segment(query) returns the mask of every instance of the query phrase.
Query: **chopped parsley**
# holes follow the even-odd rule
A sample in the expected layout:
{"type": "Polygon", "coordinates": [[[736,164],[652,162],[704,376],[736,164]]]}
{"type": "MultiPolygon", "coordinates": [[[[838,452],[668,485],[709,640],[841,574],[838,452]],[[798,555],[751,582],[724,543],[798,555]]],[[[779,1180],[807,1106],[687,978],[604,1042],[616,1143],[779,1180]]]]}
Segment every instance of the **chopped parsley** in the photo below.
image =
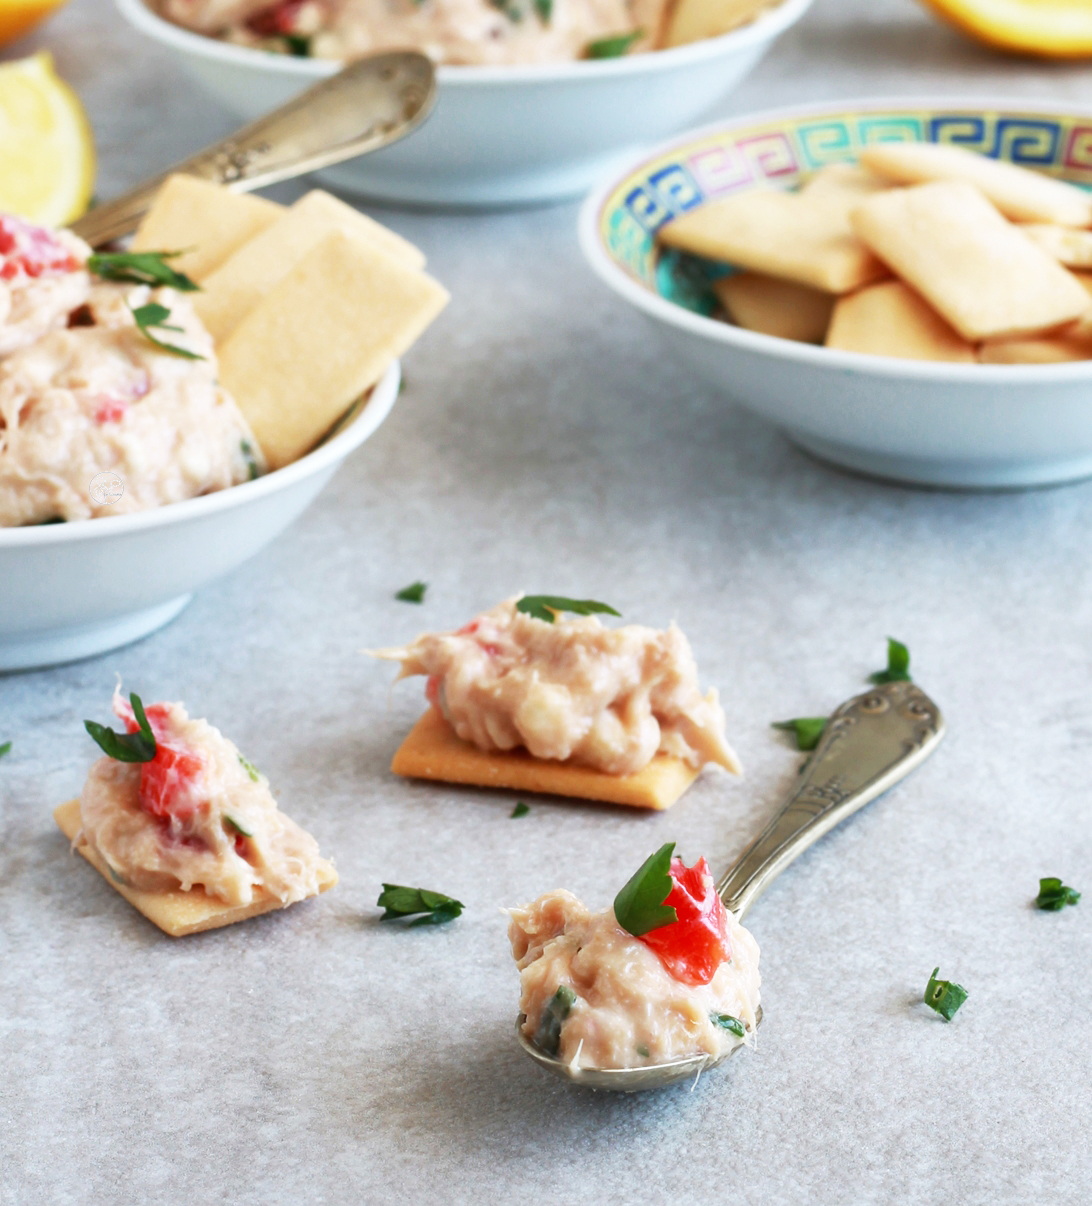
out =
{"type": "Polygon", "coordinates": [[[568,985],[560,985],[544,1010],[534,1037],[534,1044],[549,1055],[556,1055],[559,1048],[561,1027],[577,998],[575,993],[568,985]]]}
{"type": "Polygon", "coordinates": [[[161,340],[151,333],[152,328],[169,331],[183,332],[183,327],[167,324],[165,320],[170,316],[170,309],[154,302],[135,308],[130,308],[137,326],[146,339],[161,350],[190,360],[205,360],[204,356],[161,340]]]}
{"type": "Polygon", "coordinates": [[[254,782],[258,782],[260,778],[260,774],[255,765],[250,762],[243,754],[237,753],[238,760],[250,778],[254,782]]]}
{"type": "Polygon", "coordinates": [[[644,36],[644,30],[638,29],[625,34],[621,34],[590,42],[585,49],[585,59],[604,59],[624,56],[634,44],[644,36]]]}
{"type": "Polygon", "coordinates": [[[1063,884],[1059,878],[1055,877],[1040,878],[1040,888],[1039,893],[1035,900],[1035,904],[1039,909],[1049,911],[1059,911],[1068,905],[1076,905],[1081,897],[1081,893],[1063,884]]]}
{"type": "Polygon", "coordinates": [[[244,826],[233,817],[225,814],[224,819],[225,824],[235,831],[238,834],[247,838],[253,838],[254,834],[243,827],[244,826]]]}
{"type": "Polygon", "coordinates": [[[650,1058],[650,1053],[649,1049],[645,1044],[640,1044],[635,1048],[638,1054],[645,1058],[650,1058]]]}
{"type": "Polygon", "coordinates": [[[553,0],[533,0],[533,6],[543,25],[549,25],[551,20],[552,14],[553,0]]]}
{"type": "Polygon", "coordinates": [[[296,57],[310,57],[311,53],[311,38],[307,36],[288,34],[284,38],[289,54],[296,57]]]}
{"type": "Polygon", "coordinates": [[[647,859],[616,896],[614,903],[615,918],[622,928],[637,937],[678,920],[676,909],[663,904],[675,885],[669,873],[675,842],[666,844],[647,859]]]}
{"type": "Polygon", "coordinates": [[[0,758],[1,758],[8,754],[12,747],[12,743],[10,740],[1,744],[0,745],[0,758]]]}
{"type": "Polygon", "coordinates": [[[825,728],[827,721],[827,717],[808,717],[806,718],[796,718],[782,722],[774,722],[771,727],[780,730],[794,733],[798,749],[804,751],[814,750],[825,728]]]}
{"type": "Polygon", "coordinates": [[[724,1013],[709,1013],[710,1020],[714,1025],[727,1030],[737,1037],[742,1038],[746,1037],[746,1028],[743,1022],[731,1015],[724,1013]]]}
{"type": "Polygon", "coordinates": [[[924,996],[925,1003],[943,1017],[946,1021],[950,1021],[968,997],[968,991],[960,985],[949,981],[936,979],[940,967],[936,967],[930,977],[924,996]]]}
{"type": "Polygon", "coordinates": [[[606,614],[617,616],[622,615],[609,605],[592,600],[580,600],[557,596],[523,596],[516,604],[516,611],[553,624],[557,613],[566,612],[584,616],[595,614],[606,614]]]}
{"type": "Polygon", "coordinates": [[[423,602],[427,588],[427,583],[421,581],[417,581],[403,588],[397,592],[394,597],[398,600],[411,603],[418,604],[423,602]]]}
{"type": "Polygon", "coordinates": [[[248,480],[252,481],[257,479],[260,475],[260,469],[254,449],[249,440],[244,438],[240,442],[240,450],[247,465],[248,475],[248,480]]]}
{"type": "Polygon", "coordinates": [[[183,251],[143,251],[145,252],[94,253],[88,258],[87,265],[91,272],[106,280],[137,283],[152,286],[167,286],[182,292],[200,291],[201,287],[186,275],[169,266],[165,261],[182,255],[183,251]]]}
{"type": "Polygon", "coordinates": [[[888,654],[887,669],[870,674],[868,681],[879,684],[901,681],[911,681],[911,676],[909,672],[910,654],[907,646],[889,636],[888,641],[888,654]]]}
{"type": "Polygon", "coordinates": [[[109,758],[128,763],[148,763],[155,757],[157,748],[155,736],[147,719],[141,700],[135,693],[130,693],[130,702],[139,727],[138,732],[118,734],[111,729],[89,720],[85,720],[85,729],[109,758]]]}
{"type": "Polygon", "coordinates": [[[518,23],[522,21],[524,14],[523,10],[517,0],[490,0],[491,4],[508,18],[512,23],[518,23]]]}
{"type": "Polygon", "coordinates": [[[423,914],[410,923],[410,927],[442,924],[451,921],[460,915],[464,907],[462,903],[446,895],[428,890],[384,883],[382,892],[377,901],[377,905],[386,909],[380,920],[385,921],[423,914]]]}
{"type": "Polygon", "coordinates": [[[529,806],[524,802],[520,801],[514,807],[510,815],[511,819],[520,818],[529,814],[530,810],[529,806]]]}

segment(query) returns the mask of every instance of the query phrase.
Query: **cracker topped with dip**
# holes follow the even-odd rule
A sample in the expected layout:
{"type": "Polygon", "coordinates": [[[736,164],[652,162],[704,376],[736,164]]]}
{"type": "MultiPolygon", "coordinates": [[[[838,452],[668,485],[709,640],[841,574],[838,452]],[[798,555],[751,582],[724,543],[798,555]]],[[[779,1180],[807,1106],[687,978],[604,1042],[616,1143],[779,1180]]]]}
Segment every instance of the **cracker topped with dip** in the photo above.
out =
{"type": "Polygon", "coordinates": [[[483,613],[455,632],[423,635],[407,646],[374,651],[374,656],[401,663],[401,677],[427,676],[426,695],[431,705],[393,758],[392,771],[410,777],[567,796],[661,810],[674,804],[708,763],[738,774],[742,767],[725,738],[726,720],[715,689],[701,693],[694,658],[686,637],[673,623],[665,632],[633,624],[613,629],[603,626],[598,614],[619,614],[605,604],[550,596],[516,596],[483,613]]]}

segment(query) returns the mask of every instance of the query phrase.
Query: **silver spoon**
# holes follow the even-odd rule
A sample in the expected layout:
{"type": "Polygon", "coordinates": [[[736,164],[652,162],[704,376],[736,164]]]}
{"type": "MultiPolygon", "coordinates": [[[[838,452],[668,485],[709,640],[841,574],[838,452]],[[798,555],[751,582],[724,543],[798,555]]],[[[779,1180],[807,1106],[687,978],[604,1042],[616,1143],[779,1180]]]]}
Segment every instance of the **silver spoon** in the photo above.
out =
{"type": "MultiPolygon", "coordinates": [[[[799,855],[831,829],[899,781],[929,756],[945,734],[944,722],[938,707],[912,682],[895,682],[879,686],[846,702],[834,712],[789,798],[768,826],[720,881],[717,889],[726,907],[740,920],[765,889],[799,855]]],[[[517,1037],[522,1047],[540,1066],[570,1082],[587,1088],[629,1092],[662,1088],[715,1067],[727,1057],[702,1055],[686,1057],[646,1067],[619,1069],[576,1068],[540,1050],[521,1030],[524,1014],[517,1021],[517,1037]]]]}
{"type": "Polygon", "coordinates": [[[416,51],[397,51],[359,59],[290,100],[286,104],[114,200],[96,207],[70,226],[72,231],[95,247],[134,231],[166,176],[181,173],[214,181],[238,192],[250,191],[376,150],[402,138],[426,119],[437,97],[432,61],[416,51]]]}

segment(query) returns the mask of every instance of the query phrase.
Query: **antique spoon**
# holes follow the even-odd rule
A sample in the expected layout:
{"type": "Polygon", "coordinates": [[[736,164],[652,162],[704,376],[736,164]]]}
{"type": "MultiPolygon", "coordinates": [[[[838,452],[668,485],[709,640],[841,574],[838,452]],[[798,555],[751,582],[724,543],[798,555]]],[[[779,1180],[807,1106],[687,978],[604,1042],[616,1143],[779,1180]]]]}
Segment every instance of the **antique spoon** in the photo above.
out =
{"type": "Polygon", "coordinates": [[[95,247],[134,231],[166,176],[180,172],[219,183],[236,192],[250,191],[382,148],[402,138],[426,119],[436,99],[434,66],[426,56],[411,50],[372,55],[355,61],[337,73],[321,81],[277,109],[114,200],[96,207],[70,226],[73,232],[95,247]]]}
{"type": "MultiPolygon", "coordinates": [[[[804,766],[798,783],[777,815],[716,886],[725,906],[740,920],[767,887],[794,859],[831,829],[899,781],[931,754],[944,735],[944,722],[938,707],[912,682],[893,682],[877,687],[842,704],[831,717],[816,748],[804,766]]],[[[517,1036],[522,1047],[540,1066],[574,1084],[590,1088],[629,1092],[661,1088],[716,1066],[739,1046],[720,1056],[690,1056],[646,1067],[622,1069],[598,1069],[574,1066],[542,1051],[519,1029],[525,1019],[522,1013],[517,1021],[517,1036]]]]}

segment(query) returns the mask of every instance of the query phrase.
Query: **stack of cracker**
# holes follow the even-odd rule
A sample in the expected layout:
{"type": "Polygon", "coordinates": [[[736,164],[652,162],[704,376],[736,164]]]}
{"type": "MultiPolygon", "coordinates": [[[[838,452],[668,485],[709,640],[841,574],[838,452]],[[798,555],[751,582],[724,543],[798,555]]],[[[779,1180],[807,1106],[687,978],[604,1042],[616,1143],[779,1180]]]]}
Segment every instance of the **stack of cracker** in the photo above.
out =
{"type": "Polygon", "coordinates": [[[448,293],[424,271],[424,254],[401,237],[323,191],[312,191],[288,208],[183,175],[168,178],[133,240],[133,250],[188,249],[171,264],[201,285],[194,307],[215,341],[222,385],[232,394],[249,423],[271,469],[281,468],[312,449],[355,402],[377,383],[395,359],[404,353],[448,302],[448,293]]]}
{"type": "Polygon", "coordinates": [[[1092,197],[1075,186],[949,145],[887,142],[863,150],[858,164],[825,167],[796,193],[753,191],[708,204],[665,225],[658,237],[664,245],[730,264],[740,270],[713,285],[727,315],[737,325],[760,333],[862,353],[912,359],[970,363],[1027,364],[1092,359],[1092,263],[1092,197]]]}

